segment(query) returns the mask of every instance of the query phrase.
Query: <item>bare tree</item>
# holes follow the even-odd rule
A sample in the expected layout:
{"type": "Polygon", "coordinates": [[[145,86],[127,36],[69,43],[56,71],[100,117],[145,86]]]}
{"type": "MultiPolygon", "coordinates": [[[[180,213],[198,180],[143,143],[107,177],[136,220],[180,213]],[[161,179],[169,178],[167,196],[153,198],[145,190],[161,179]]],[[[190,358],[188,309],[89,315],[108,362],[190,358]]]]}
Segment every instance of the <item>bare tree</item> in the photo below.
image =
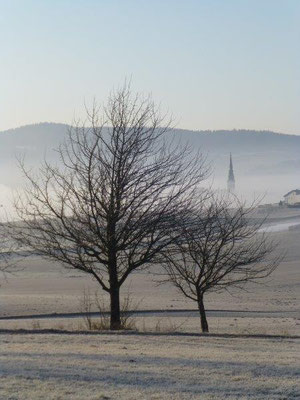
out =
{"type": "Polygon", "coordinates": [[[13,236],[19,243],[45,257],[61,262],[64,266],[80,270],[91,275],[110,296],[110,329],[120,329],[120,288],[130,273],[148,264],[165,248],[174,240],[170,233],[173,228],[176,215],[183,217],[193,200],[201,195],[196,195],[201,181],[205,178],[207,171],[204,160],[200,154],[193,156],[188,148],[169,143],[165,138],[170,126],[149,97],[144,98],[139,95],[133,95],[129,86],[125,84],[123,88],[112,93],[106,106],[101,110],[94,105],[91,111],[87,111],[86,127],[79,123],[69,131],[67,140],[58,150],[63,166],[53,166],[46,162],[35,176],[21,164],[28,181],[25,194],[21,194],[16,201],[15,208],[22,223],[19,227],[13,226],[13,236]]]}
{"type": "Polygon", "coordinates": [[[17,270],[17,262],[16,258],[18,249],[16,244],[11,240],[7,234],[7,228],[6,224],[0,223],[0,269],[1,279],[2,277],[6,278],[7,274],[11,273],[17,270]]]}
{"type": "Polygon", "coordinates": [[[200,315],[201,327],[203,332],[208,332],[208,326],[204,304],[204,295],[209,292],[225,290],[234,287],[243,288],[246,283],[255,282],[270,275],[277,266],[280,260],[279,256],[273,257],[272,253],[277,245],[260,230],[264,221],[251,218],[255,209],[255,204],[247,208],[241,203],[237,199],[213,196],[202,208],[190,213],[190,218],[179,219],[176,232],[174,232],[175,242],[164,251],[163,264],[168,275],[168,279],[188,298],[197,302],[200,315]]]}

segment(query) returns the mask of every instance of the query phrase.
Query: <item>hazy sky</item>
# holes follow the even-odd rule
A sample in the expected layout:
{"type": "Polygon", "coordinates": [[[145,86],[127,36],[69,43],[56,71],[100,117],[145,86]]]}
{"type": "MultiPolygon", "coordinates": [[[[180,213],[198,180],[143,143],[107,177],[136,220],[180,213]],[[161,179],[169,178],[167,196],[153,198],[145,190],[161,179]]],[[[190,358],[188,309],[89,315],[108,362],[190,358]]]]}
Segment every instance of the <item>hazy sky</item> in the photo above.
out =
{"type": "Polygon", "coordinates": [[[89,103],[94,96],[101,102],[105,100],[111,88],[122,83],[125,77],[132,77],[133,89],[152,93],[155,100],[172,112],[176,118],[178,127],[193,129],[230,129],[234,128],[267,129],[282,132],[300,134],[300,0],[65,0],[0,0],[0,130],[40,121],[63,122],[70,123],[74,116],[81,116],[84,100],[89,103]]]}

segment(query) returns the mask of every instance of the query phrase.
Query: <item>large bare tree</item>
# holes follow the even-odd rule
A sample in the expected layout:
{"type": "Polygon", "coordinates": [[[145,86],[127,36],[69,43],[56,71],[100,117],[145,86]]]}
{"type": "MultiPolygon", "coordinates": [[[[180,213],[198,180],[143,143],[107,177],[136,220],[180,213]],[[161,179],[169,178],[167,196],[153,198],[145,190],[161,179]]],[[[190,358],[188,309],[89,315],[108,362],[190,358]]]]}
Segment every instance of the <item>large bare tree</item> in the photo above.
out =
{"type": "Polygon", "coordinates": [[[201,197],[200,182],[205,178],[207,171],[203,157],[199,154],[193,156],[187,147],[170,143],[170,125],[160,113],[150,98],[133,94],[127,84],[122,88],[112,93],[106,106],[100,110],[94,105],[87,113],[87,121],[84,127],[79,123],[68,132],[68,139],[58,150],[62,165],[50,165],[46,161],[37,174],[28,171],[22,162],[22,167],[28,181],[27,190],[16,199],[16,212],[23,223],[13,227],[13,236],[22,245],[47,258],[61,262],[64,266],[80,270],[91,275],[110,296],[111,314],[110,329],[120,329],[120,288],[130,273],[152,262],[159,253],[175,239],[170,233],[179,214],[183,219],[192,202],[201,197]]]}
{"type": "Polygon", "coordinates": [[[202,207],[191,211],[189,218],[185,217],[177,221],[177,230],[173,232],[175,240],[172,245],[164,250],[163,264],[168,276],[167,280],[171,281],[180,292],[188,298],[197,302],[200,315],[201,327],[203,332],[208,332],[208,326],[204,304],[204,296],[210,292],[216,292],[234,287],[243,288],[246,283],[255,282],[270,275],[280,262],[280,257],[273,255],[276,245],[265,233],[260,230],[264,221],[253,218],[253,214],[255,210],[255,205],[247,207],[235,198],[212,196],[208,202],[204,203],[202,207]]]}

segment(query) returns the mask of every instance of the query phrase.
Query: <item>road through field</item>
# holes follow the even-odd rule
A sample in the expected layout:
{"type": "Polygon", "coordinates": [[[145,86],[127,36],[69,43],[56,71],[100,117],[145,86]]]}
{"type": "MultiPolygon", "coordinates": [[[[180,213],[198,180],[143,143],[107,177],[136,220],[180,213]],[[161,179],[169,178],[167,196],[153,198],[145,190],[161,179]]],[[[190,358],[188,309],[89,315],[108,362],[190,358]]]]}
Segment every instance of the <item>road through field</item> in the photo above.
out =
{"type": "MultiPolygon", "coordinates": [[[[260,311],[236,310],[207,310],[207,317],[230,318],[246,317],[249,318],[295,318],[300,319],[300,311],[260,311]]],[[[192,317],[199,318],[199,314],[198,310],[182,309],[164,310],[138,310],[130,312],[130,314],[140,317],[164,317],[168,318],[173,316],[180,317],[192,317]]],[[[85,317],[86,313],[82,313],[58,313],[44,314],[22,315],[18,315],[4,316],[0,317],[0,320],[14,320],[37,319],[46,319],[69,318],[85,317]]],[[[91,312],[87,314],[91,317],[98,317],[100,312],[91,312]]],[[[108,314],[108,312],[104,312],[103,314],[108,314]]]]}

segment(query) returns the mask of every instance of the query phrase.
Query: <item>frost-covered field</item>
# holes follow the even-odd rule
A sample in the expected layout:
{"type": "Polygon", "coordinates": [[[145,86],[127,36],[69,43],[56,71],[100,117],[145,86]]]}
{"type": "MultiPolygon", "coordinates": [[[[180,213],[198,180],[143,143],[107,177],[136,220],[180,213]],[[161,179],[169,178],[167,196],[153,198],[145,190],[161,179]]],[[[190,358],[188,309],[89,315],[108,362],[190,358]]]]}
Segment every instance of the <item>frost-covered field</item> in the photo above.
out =
{"type": "MultiPolygon", "coordinates": [[[[89,276],[80,274],[75,271],[66,270],[57,264],[34,257],[28,257],[20,265],[21,270],[12,275],[7,276],[7,280],[0,279],[0,316],[11,315],[26,315],[56,312],[60,313],[80,311],[80,302],[84,290],[90,290],[92,297],[97,289],[104,297],[104,292],[99,289],[99,285],[89,276]]],[[[299,263],[300,255],[299,243],[300,239],[300,231],[296,236],[290,246],[291,258],[281,264],[271,277],[262,284],[256,285],[248,285],[245,292],[232,290],[231,294],[225,293],[213,293],[207,296],[206,305],[207,309],[252,310],[274,311],[281,310],[299,310],[300,298],[300,267],[299,263]],[[296,251],[292,248],[292,244],[296,247],[296,251]]],[[[196,304],[182,296],[172,285],[157,285],[153,276],[145,272],[133,273],[121,290],[121,295],[126,295],[130,290],[134,303],[138,303],[140,309],[165,309],[196,308],[196,304]]]]}
{"type": "MultiPolygon", "coordinates": [[[[287,253],[285,260],[267,281],[259,285],[248,285],[245,291],[237,291],[207,294],[206,305],[208,310],[234,310],[247,311],[233,317],[229,315],[220,317],[208,314],[209,327],[212,333],[300,335],[300,246],[300,231],[286,232],[274,233],[275,240],[280,239],[282,251],[287,253]],[[256,318],[250,318],[248,313],[254,311],[282,312],[280,316],[275,314],[265,317],[257,312],[256,318]]],[[[16,315],[29,315],[55,313],[74,313],[82,311],[81,303],[84,290],[89,290],[93,302],[92,311],[96,311],[94,296],[99,287],[89,276],[81,274],[73,270],[66,270],[56,264],[37,257],[27,257],[20,265],[20,270],[13,275],[9,275],[7,280],[0,279],[0,317],[16,315]]],[[[131,274],[121,291],[121,296],[126,295],[130,290],[133,302],[133,308],[145,310],[153,309],[160,310],[189,309],[196,309],[196,304],[185,298],[170,285],[156,285],[154,276],[143,271],[131,274]]],[[[180,318],[174,314],[167,318],[160,315],[154,317],[146,316],[135,318],[135,327],[141,331],[174,331],[199,332],[199,317],[180,318]]],[[[48,328],[74,330],[86,329],[81,318],[59,318],[46,320],[0,320],[0,329],[19,329],[48,328]]],[[[100,289],[99,295],[103,295],[100,289]]]]}
{"type": "Polygon", "coordinates": [[[264,399],[300,399],[300,340],[281,339],[227,338],[142,335],[69,335],[58,334],[13,335],[1,334],[0,339],[0,400],[68,399],[89,400],[120,399],[124,400],[143,399],[167,399],[171,400],[196,399],[264,399]]]}
{"type": "MultiPolygon", "coordinates": [[[[66,400],[70,399],[83,400],[135,400],[160,399],[177,400],[194,399],[279,400],[300,399],[300,339],[284,338],[232,338],[204,336],[142,334],[145,332],[199,332],[199,316],[170,316],[144,314],[143,316],[135,316],[134,326],[141,334],[44,334],[0,333],[0,400],[66,400]]],[[[299,245],[300,231],[275,233],[274,236],[280,238],[282,250],[288,255],[265,285],[248,286],[248,291],[216,294],[207,297],[206,305],[208,309],[243,311],[238,316],[222,315],[209,315],[208,322],[212,333],[300,335],[299,305],[300,301],[300,249],[299,245]],[[270,315],[258,314],[251,318],[247,312],[266,311],[275,313],[270,315]]],[[[65,271],[59,266],[36,257],[29,257],[21,263],[22,269],[6,281],[1,280],[0,301],[0,316],[79,312],[83,291],[88,289],[93,296],[98,287],[90,278],[73,271],[65,271]]],[[[150,274],[136,273],[131,276],[123,290],[123,295],[130,291],[139,309],[149,310],[154,309],[170,310],[195,308],[196,305],[184,298],[171,286],[157,286],[150,274]]],[[[0,329],[67,329],[73,331],[86,329],[83,318],[69,318],[64,317],[49,319],[0,320],[0,329]]]]}
{"type": "MultiPolygon", "coordinates": [[[[91,277],[74,270],[67,270],[55,263],[34,256],[25,258],[18,266],[19,271],[8,276],[6,281],[0,275],[0,316],[11,315],[25,315],[49,313],[53,312],[60,313],[76,312],[80,311],[80,301],[84,290],[89,290],[93,296],[97,289],[103,294],[98,285],[91,277]]],[[[226,292],[208,294],[205,300],[207,309],[240,310],[287,311],[300,310],[300,267],[299,263],[300,257],[300,231],[292,231],[276,232],[272,234],[275,241],[280,241],[280,252],[285,255],[284,261],[280,264],[277,270],[265,281],[258,285],[248,285],[245,291],[232,290],[230,294],[226,292]]],[[[130,276],[121,289],[121,296],[126,295],[130,290],[134,302],[138,304],[140,309],[170,309],[195,308],[196,304],[185,298],[172,286],[167,284],[158,286],[155,281],[159,278],[144,271],[138,271],[130,276]]],[[[294,210],[290,210],[280,217],[282,217],[281,223],[286,223],[285,217],[289,216],[294,210]]],[[[296,222],[292,218],[290,222],[296,222]]]]}
{"type": "MultiPolygon", "coordinates": [[[[274,317],[262,318],[258,316],[254,318],[246,317],[208,317],[209,328],[211,333],[220,334],[260,334],[265,335],[300,336],[300,311],[294,318],[274,317]]],[[[135,316],[131,318],[132,328],[141,332],[160,332],[167,333],[178,332],[195,333],[200,332],[200,320],[198,316],[177,317],[176,314],[174,316],[166,317],[160,315],[143,317],[135,316]]],[[[82,318],[64,318],[42,319],[10,320],[0,320],[0,329],[10,329],[14,330],[21,329],[31,330],[35,329],[50,329],[76,331],[88,330],[84,319],[82,318]]],[[[99,318],[95,317],[92,321],[99,321],[99,318]]]]}

